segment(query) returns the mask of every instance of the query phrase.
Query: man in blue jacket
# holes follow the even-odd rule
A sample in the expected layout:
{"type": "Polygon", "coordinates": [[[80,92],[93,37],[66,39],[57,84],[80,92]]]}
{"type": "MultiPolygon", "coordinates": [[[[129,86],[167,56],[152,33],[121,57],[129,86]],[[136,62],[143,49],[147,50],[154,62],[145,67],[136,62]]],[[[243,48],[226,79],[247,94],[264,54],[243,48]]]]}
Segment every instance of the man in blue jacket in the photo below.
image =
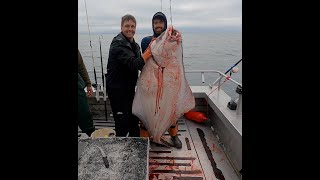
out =
{"type": "MultiPolygon", "coordinates": [[[[152,24],[153,32],[154,32],[153,36],[148,36],[143,38],[141,42],[141,44],[142,52],[146,51],[151,41],[158,37],[162,33],[167,29],[167,19],[165,15],[161,12],[157,12],[153,17],[152,20],[152,24]]],[[[182,148],[182,144],[177,134],[178,132],[178,127],[177,123],[174,123],[168,130],[168,131],[175,146],[175,147],[180,148],[182,148]]],[[[149,137],[149,134],[146,129],[142,122],[140,122],[140,136],[143,137],[149,137]]],[[[151,49],[149,48],[147,51],[148,51],[151,49]]]]}

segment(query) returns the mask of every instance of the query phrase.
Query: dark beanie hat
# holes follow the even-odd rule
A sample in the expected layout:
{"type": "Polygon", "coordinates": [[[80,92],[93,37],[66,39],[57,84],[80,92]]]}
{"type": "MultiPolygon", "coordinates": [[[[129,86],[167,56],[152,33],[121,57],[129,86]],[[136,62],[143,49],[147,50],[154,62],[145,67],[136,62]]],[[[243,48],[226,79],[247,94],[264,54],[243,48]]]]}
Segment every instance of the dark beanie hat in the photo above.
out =
{"type": "Polygon", "coordinates": [[[162,13],[162,12],[159,12],[155,13],[152,19],[152,27],[154,34],[155,37],[159,36],[157,34],[156,36],[153,25],[153,21],[156,19],[163,20],[164,22],[164,32],[167,28],[167,19],[165,15],[165,14],[162,13]]]}

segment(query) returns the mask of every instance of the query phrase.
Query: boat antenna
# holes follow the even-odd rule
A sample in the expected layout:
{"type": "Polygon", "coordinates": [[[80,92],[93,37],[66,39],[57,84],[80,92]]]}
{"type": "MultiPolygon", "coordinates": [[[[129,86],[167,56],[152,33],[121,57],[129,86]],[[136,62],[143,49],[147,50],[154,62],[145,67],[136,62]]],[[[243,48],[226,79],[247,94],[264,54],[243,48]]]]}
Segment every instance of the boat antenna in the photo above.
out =
{"type": "MultiPolygon", "coordinates": [[[[100,36],[101,36],[103,40],[103,36],[101,35],[100,34],[99,39],[100,51],[101,65],[102,79],[103,88],[105,88],[105,82],[104,78],[103,63],[102,52],[101,43],[100,36]]],[[[107,109],[106,100],[104,97],[104,105],[105,115],[106,121],[108,120],[107,117],[107,109]]],[[[104,95],[105,97],[105,94],[104,95]]]]}
{"type": "Polygon", "coordinates": [[[84,0],[85,4],[86,14],[88,29],[89,34],[90,46],[91,50],[91,54],[93,65],[94,71],[95,85],[93,85],[96,89],[97,87],[97,81],[96,72],[94,59],[93,54],[91,41],[91,37],[89,25],[88,15],[87,11],[86,0],[84,0]]]}

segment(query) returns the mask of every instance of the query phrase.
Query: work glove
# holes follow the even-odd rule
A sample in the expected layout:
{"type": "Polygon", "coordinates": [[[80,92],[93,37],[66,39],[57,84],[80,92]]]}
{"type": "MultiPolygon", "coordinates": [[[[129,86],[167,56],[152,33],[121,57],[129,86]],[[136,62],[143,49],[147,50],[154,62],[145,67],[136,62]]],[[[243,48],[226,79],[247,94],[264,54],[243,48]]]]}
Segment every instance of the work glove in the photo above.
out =
{"type": "Polygon", "coordinates": [[[88,85],[87,88],[87,94],[90,98],[92,96],[93,92],[92,86],[90,85],[88,85]]]}
{"type": "Polygon", "coordinates": [[[145,62],[152,56],[151,49],[151,47],[150,47],[153,41],[157,39],[154,37],[152,37],[152,39],[148,46],[148,47],[145,51],[143,55],[143,58],[145,62]]]}
{"type": "Polygon", "coordinates": [[[143,54],[143,58],[145,62],[149,59],[150,59],[152,55],[150,45],[145,51],[143,54]]]}

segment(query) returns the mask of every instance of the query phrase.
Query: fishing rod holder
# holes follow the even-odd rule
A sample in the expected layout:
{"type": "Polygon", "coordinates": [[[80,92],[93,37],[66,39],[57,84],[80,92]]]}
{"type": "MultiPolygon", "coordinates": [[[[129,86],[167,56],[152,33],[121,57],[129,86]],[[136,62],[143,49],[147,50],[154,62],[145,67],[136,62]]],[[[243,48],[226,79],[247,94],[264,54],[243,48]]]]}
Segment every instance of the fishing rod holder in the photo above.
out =
{"type": "Polygon", "coordinates": [[[242,86],[238,85],[236,89],[236,93],[240,94],[239,95],[239,97],[235,99],[233,98],[228,102],[227,107],[231,110],[236,110],[236,115],[242,115],[242,86]]]}
{"type": "Polygon", "coordinates": [[[236,112],[237,115],[242,115],[242,86],[238,85],[236,91],[239,95],[237,107],[236,112]]]}
{"type": "Polygon", "coordinates": [[[97,101],[101,100],[100,99],[100,98],[104,100],[105,102],[107,98],[106,93],[106,88],[99,83],[97,83],[96,86],[95,96],[97,101]],[[100,95],[102,92],[102,96],[100,95]]]}

